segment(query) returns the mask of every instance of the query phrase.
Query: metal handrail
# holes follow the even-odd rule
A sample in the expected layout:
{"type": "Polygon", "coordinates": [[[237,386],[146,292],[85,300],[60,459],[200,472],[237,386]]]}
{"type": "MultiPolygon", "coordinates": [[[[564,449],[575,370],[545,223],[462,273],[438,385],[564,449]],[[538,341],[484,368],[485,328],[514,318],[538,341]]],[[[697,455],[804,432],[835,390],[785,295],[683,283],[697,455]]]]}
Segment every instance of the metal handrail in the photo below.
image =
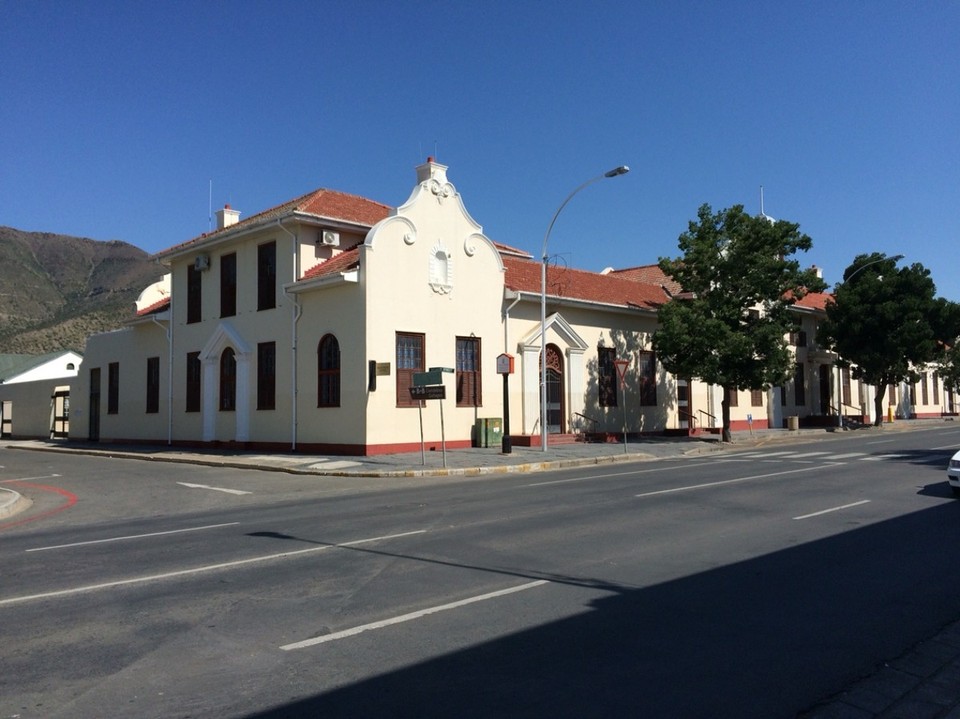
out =
{"type": "Polygon", "coordinates": [[[696,416],[692,413],[688,411],[684,410],[678,408],[678,414],[682,417],[684,416],[688,418],[691,423],[693,429],[696,429],[698,420],[696,416]]]}
{"type": "Polygon", "coordinates": [[[597,429],[596,428],[599,423],[599,420],[588,416],[579,412],[575,412],[574,415],[580,417],[593,423],[593,429],[597,429]]]}

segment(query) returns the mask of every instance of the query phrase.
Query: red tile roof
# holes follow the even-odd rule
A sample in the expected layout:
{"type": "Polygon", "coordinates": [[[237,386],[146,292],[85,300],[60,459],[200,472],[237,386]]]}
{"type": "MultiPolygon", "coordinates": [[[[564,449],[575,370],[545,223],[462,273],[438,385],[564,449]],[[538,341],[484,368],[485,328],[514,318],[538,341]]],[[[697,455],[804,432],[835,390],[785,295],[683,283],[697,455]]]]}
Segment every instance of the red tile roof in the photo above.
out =
{"type": "Polygon", "coordinates": [[[510,255],[514,255],[527,258],[532,259],[533,255],[523,250],[518,249],[499,242],[494,241],[493,243],[495,247],[501,254],[510,255]]]}
{"type": "Polygon", "coordinates": [[[316,265],[311,268],[304,273],[301,279],[306,280],[335,274],[353,269],[359,266],[359,246],[354,247],[316,265]]]}
{"type": "MultiPolygon", "coordinates": [[[[635,307],[654,310],[669,300],[668,294],[658,285],[580,270],[552,266],[548,268],[547,283],[547,296],[558,297],[625,307],[635,307]]],[[[541,264],[535,261],[506,256],[502,256],[506,271],[505,285],[511,290],[532,293],[541,293],[541,264]]]]}
{"type": "Polygon", "coordinates": [[[311,215],[321,218],[350,223],[370,227],[388,216],[393,207],[355,195],[322,188],[251,216],[231,226],[205,234],[156,254],[157,257],[224,234],[272,219],[280,218],[295,212],[311,215]]]}
{"type": "Polygon", "coordinates": [[[811,292],[806,294],[803,298],[793,303],[797,306],[815,310],[824,311],[828,302],[832,301],[833,295],[830,293],[811,292]]]}
{"type": "Polygon", "coordinates": [[[137,311],[135,316],[144,316],[158,313],[167,309],[170,305],[170,298],[166,297],[152,304],[137,311]]]}
{"type": "Polygon", "coordinates": [[[607,273],[608,275],[659,286],[664,286],[671,295],[675,295],[679,294],[683,291],[681,286],[671,277],[662,271],[657,264],[621,269],[615,269],[607,273]]]}

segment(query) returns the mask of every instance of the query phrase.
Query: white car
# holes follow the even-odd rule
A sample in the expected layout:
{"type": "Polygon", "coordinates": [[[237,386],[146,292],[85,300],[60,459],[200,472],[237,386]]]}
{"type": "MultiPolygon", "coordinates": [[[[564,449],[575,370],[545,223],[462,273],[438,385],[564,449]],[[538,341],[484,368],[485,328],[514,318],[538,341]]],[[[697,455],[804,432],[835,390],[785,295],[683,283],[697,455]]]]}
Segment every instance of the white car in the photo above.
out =
{"type": "Polygon", "coordinates": [[[959,451],[953,455],[949,462],[947,472],[948,481],[955,496],[960,497],[960,451],[959,451]]]}

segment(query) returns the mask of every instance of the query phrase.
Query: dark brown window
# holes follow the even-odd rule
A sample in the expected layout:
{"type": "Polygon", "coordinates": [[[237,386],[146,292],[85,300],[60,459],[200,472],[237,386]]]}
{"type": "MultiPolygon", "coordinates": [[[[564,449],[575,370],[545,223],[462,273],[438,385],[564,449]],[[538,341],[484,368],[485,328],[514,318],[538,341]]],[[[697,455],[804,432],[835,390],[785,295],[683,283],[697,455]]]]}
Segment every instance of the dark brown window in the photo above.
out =
{"type": "Polygon", "coordinates": [[[807,347],[807,335],[805,331],[799,330],[790,333],[790,343],[797,347],[807,347]]]}
{"type": "Polygon", "coordinates": [[[929,404],[928,381],[928,373],[924,372],[921,376],[921,402],[924,406],[929,404]]]}
{"type": "Polygon", "coordinates": [[[656,364],[655,354],[651,351],[640,351],[638,354],[638,366],[640,397],[640,402],[641,406],[657,406],[657,387],[656,364]]]}
{"type": "Polygon", "coordinates": [[[235,353],[233,349],[229,347],[223,350],[220,359],[220,368],[219,387],[220,391],[219,402],[219,409],[222,411],[235,411],[236,407],[236,362],[235,353]]]}
{"type": "Polygon", "coordinates": [[[119,404],[119,362],[113,362],[108,364],[108,386],[107,409],[107,414],[118,414],[119,404]]]}
{"type": "Polygon", "coordinates": [[[846,405],[851,406],[852,402],[851,383],[851,371],[849,367],[842,368],[841,374],[842,382],[842,391],[841,389],[842,402],[846,405]]]}
{"type": "Polygon", "coordinates": [[[220,257],[220,317],[236,316],[237,289],[237,257],[234,252],[220,257]]]}
{"type": "Polygon", "coordinates": [[[739,403],[739,391],[735,388],[727,390],[728,404],[729,407],[738,407],[739,403]]]}
{"type": "Polygon", "coordinates": [[[202,318],[202,307],[201,303],[202,293],[202,272],[193,265],[187,267],[187,323],[193,323],[200,322],[202,318]]]}
{"type": "Polygon", "coordinates": [[[937,371],[932,374],[933,403],[936,407],[940,405],[939,378],[937,371]]]}
{"type": "Polygon", "coordinates": [[[406,333],[396,332],[396,363],[397,367],[396,390],[397,394],[396,401],[396,407],[419,407],[419,402],[410,398],[409,388],[413,386],[413,373],[424,372],[424,355],[425,335],[416,333],[406,333]]]}
{"type": "Polygon", "coordinates": [[[318,348],[318,407],[340,407],[340,350],[338,341],[334,335],[326,334],[320,341],[318,348]]]}
{"type": "Polygon", "coordinates": [[[276,353],[275,342],[258,343],[257,388],[257,410],[270,410],[275,409],[276,391],[276,353]]]}
{"type": "Polygon", "coordinates": [[[186,392],[186,400],[185,412],[199,412],[201,408],[201,363],[199,357],[200,352],[189,352],[186,357],[186,380],[185,384],[186,392]]]}
{"type": "Polygon", "coordinates": [[[471,337],[457,337],[456,342],[456,398],[457,406],[482,406],[481,379],[481,344],[479,338],[471,337]]]}
{"type": "Polygon", "coordinates": [[[805,369],[803,363],[796,363],[794,377],[794,406],[805,406],[805,399],[806,395],[805,386],[805,369]]]}
{"type": "Polygon", "coordinates": [[[762,389],[751,389],[751,407],[763,407],[763,395],[764,393],[762,389]]]}
{"type": "Polygon", "coordinates": [[[272,309],[276,307],[276,281],[277,277],[276,256],[276,242],[269,242],[258,247],[258,310],[272,309]]]}
{"type": "Polygon", "coordinates": [[[147,362],[146,395],[146,413],[159,413],[160,384],[160,357],[148,357],[147,362]]]}
{"type": "Polygon", "coordinates": [[[598,347],[598,381],[599,407],[617,407],[617,374],[614,362],[616,358],[616,352],[615,348],[598,347]]]}

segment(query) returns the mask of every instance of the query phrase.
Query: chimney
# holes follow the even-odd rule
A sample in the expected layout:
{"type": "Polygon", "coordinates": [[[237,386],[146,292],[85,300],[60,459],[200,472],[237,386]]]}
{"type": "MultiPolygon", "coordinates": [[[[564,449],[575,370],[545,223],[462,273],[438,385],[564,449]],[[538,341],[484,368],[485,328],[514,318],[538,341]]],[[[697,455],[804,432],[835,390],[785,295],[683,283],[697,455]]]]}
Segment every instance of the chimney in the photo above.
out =
{"type": "Polygon", "coordinates": [[[229,204],[226,204],[223,209],[219,210],[215,213],[217,218],[217,230],[221,230],[236,224],[239,222],[240,211],[232,209],[229,204]]]}
{"type": "Polygon", "coordinates": [[[812,265],[810,270],[815,273],[816,277],[823,280],[823,270],[816,265],[812,265]]]}
{"type": "Polygon", "coordinates": [[[416,168],[418,184],[434,179],[441,185],[445,185],[448,181],[446,176],[447,166],[437,163],[431,155],[425,163],[416,168]]]}

